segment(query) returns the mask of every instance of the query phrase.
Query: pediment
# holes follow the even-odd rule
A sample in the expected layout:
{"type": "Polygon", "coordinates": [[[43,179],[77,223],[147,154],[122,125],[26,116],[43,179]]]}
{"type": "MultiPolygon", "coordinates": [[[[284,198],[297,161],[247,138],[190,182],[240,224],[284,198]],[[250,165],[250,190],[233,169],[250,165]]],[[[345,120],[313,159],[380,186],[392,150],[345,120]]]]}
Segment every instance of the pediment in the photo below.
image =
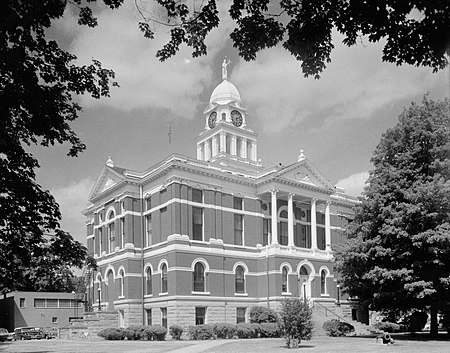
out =
{"type": "Polygon", "coordinates": [[[334,190],[334,186],[315,168],[306,160],[299,162],[295,163],[282,169],[277,173],[277,177],[293,181],[310,185],[329,189],[334,190]]]}
{"type": "Polygon", "coordinates": [[[96,182],[93,187],[89,196],[89,200],[109,189],[113,187],[125,179],[125,177],[108,167],[105,167],[100,174],[96,182]]]}

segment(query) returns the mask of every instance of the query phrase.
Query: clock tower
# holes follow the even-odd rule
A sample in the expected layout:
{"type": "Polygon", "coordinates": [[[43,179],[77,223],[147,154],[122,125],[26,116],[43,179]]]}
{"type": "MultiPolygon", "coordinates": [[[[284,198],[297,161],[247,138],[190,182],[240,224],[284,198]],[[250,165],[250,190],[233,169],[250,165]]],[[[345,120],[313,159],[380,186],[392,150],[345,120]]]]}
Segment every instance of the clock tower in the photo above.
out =
{"type": "Polygon", "coordinates": [[[262,167],[257,157],[257,136],[252,130],[247,127],[247,119],[248,115],[247,110],[242,106],[240,94],[237,89],[232,83],[228,81],[226,67],[229,62],[225,58],[222,68],[222,81],[214,90],[211,95],[208,105],[204,111],[205,124],[204,129],[197,139],[197,159],[209,162],[215,162],[235,169],[249,172],[258,170],[262,167]]]}

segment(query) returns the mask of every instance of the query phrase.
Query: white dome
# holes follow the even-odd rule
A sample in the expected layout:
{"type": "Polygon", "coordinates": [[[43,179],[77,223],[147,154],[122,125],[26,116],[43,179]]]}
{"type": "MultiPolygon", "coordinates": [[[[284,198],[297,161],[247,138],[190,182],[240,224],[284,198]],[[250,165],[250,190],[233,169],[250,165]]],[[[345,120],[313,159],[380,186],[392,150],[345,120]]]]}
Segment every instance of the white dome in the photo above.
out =
{"type": "Polygon", "coordinates": [[[210,99],[210,103],[214,103],[213,102],[221,104],[226,104],[232,101],[241,101],[240,95],[236,87],[225,79],[215,88],[211,95],[210,99]]]}

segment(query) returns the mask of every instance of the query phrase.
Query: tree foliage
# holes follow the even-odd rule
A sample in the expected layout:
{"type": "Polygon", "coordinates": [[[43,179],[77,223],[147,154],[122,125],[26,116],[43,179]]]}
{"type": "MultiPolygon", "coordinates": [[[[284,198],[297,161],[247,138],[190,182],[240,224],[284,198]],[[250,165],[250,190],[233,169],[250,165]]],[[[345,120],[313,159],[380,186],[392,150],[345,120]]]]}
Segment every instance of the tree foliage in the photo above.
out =
{"type": "MultiPolygon", "coordinates": [[[[54,20],[62,16],[67,5],[66,1],[53,0],[21,2],[7,0],[0,3],[0,238],[0,291],[21,290],[65,290],[67,279],[71,274],[69,267],[81,265],[87,250],[67,233],[59,229],[60,211],[55,199],[36,182],[35,169],[39,167],[38,161],[26,148],[32,144],[47,147],[56,143],[68,143],[70,147],[68,154],[73,157],[86,148],[69,125],[77,118],[81,108],[73,99],[74,95],[89,94],[94,98],[107,97],[115,72],[103,68],[100,62],[95,59],[91,65],[79,66],[74,64],[75,56],[62,49],[55,40],[47,40],[46,31],[54,20]]],[[[89,7],[81,7],[81,0],[75,0],[71,3],[80,8],[79,24],[95,26],[96,22],[89,7]]],[[[105,0],[106,4],[114,8],[120,5],[121,1],[105,0]]]]}
{"type": "Polygon", "coordinates": [[[348,242],[336,248],[336,262],[343,276],[344,289],[352,296],[356,296],[373,310],[389,311],[406,314],[409,310],[430,308],[432,333],[437,333],[437,311],[443,311],[450,303],[450,131],[450,108],[448,100],[436,102],[425,96],[421,105],[413,104],[400,115],[398,124],[384,134],[372,157],[374,169],[370,174],[361,204],[356,213],[348,242]]]}
{"type": "MultiPolygon", "coordinates": [[[[317,78],[331,60],[331,53],[334,47],[332,39],[333,30],[340,32],[344,37],[343,43],[349,47],[359,42],[377,42],[384,39],[383,61],[394,63],[432,67],[435,72],[447,66],[449,61],[444,54],[449,53],[450,33],[450,3],[445,0],[426,1],[418,0],[405,1],[387,0],[382,2],[362,0],[355,1],[339,0],[281,0],[277,1],[261,0],[233,0],[229,9],[229,14],[236,24],[230,36],[241,57],[247,60],[254,60],[258,52],[263,49],[281,45],[299,61],[305,76],[312,75],[317,78]]],[[[141,15],[139,27],[146,38],[153,38],[155,34],[150,24],[155,22],[171,27],[169,42],[156,54],[162,61],[175,55],[182,43],[192,47],[194,57],[206,54],[207,48],[204,42],[207,35],[213,28],[218,26],[220,20],[215,1],[199,2],[192,2],[191,6],[176,0],[156,0],[165,9],[165,19],[159,19],[152,13],[145,11],[145,2],[135,0],[141,15]]]]}
{"type": "Polygon", "coordinates": [[[302,340],[310,340],[312,336],[312,330],[313,326],[312,319],[312,310],[310,307],[308,302],[295,298],[285,298],[281,303],[281,326],[286,343],[288,348],[297,348],[301,341],[302,340]]]}

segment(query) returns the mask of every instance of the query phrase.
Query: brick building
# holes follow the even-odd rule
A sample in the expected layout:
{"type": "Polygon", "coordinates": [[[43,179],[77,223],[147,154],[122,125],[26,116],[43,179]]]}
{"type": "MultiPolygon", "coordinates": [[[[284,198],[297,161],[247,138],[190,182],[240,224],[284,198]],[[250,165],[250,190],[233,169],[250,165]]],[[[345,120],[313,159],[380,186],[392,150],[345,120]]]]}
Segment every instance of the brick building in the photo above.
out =
{"type": "MultiPolygon", "coordinates": [[[[92,278],[88,295],[96,310],[119,311],[119,326],[142,324],[189,325],[204,323],[248,321],[249,308],[254,305],[268,305],[275,309],[284,297],[299,297],[322,303],[334,303],[339,297],[331,245],[342,240],[347,220],[351,218],[356,200],[331,184],[300,151],[298,159],[288,166],[263,167],[257,153],[257,134],[251,130],[246,110],[236,87],[228,81],[225,68],[222,81],[214,90],[203,115],[204,128],[197,138],[197,159],[175,154],[142,172],[117,167],[110,158],[107,162],[89,195],[89,206],[84,212],[87,219],[87,241],[90,254],[96,258],[100,269],[92,278]]],[[[344,300],[341,305],[351,304],[344,300]]]]}

